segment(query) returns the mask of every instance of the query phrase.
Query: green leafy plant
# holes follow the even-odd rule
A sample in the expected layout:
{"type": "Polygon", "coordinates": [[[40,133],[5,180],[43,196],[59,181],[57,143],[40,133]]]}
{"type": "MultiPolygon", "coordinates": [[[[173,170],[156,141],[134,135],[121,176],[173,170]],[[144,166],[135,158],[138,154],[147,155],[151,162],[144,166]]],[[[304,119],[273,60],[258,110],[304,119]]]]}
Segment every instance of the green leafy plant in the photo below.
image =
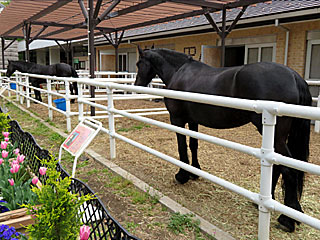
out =
{"type": "Polygon", "coordinates": [[[30,239],[73,240],[79,236],[79,232],[81,221],[79,210],[80,206],[86,201],[93,199],[92,195],[79,196],[78,194],[73,194],[68,190],[72,180],[68,177],[62,179],[59,172],[56,169],[57,161],[52,157],[50,161],[44,160],[40,160],[43,165],[47,166],[47,170],[43,167],[39,169],[41,175],[47,174],[46,184],[39,188],[33,187],[32,190],[39,197],[39,202],[37,206],[30,204],[24,206],[28,208],[28,212],[34,219],[35,223],[27,227],[27,231],[30,239]]]}
{"type": "Polygon", "coordinates": [[[8,114],[4,113],[0,113],[0,133],[6,131],[10,128],[9,121],[10,123],[10,119],[8,119],[8,114]]]}

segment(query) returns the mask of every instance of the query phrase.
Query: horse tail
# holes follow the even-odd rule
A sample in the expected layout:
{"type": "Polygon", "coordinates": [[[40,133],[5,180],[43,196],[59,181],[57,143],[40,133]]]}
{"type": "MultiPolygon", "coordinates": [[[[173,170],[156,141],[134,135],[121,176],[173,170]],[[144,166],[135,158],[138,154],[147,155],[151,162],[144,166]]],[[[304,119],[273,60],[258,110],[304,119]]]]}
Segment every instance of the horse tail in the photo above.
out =
{"type": "MultiPolygon", "coordinates": [[[[290,151],[293,158],[303,161],[308,162],[309,152],[310,130],[310,119],[294,118],[292,124],[289,134],[288,139],[287,145],[290,151]]],[[[299,93],[299,105],[308,106],[312,106],[312,98],[307,84],[304,79],[299,76],[298,73],[294,72],[294,75],[299,93]]],[[[298,199],[300,199],[302,194],[303,189],[304,177],[304,172],[297,169],[297,189],[298,199]]]]}
{"type": "Polygon", "coordinates": [[[71,76],[76,78],[80,78],[79,77],[76,71],[72,66],[71,69],[71,76]]]}

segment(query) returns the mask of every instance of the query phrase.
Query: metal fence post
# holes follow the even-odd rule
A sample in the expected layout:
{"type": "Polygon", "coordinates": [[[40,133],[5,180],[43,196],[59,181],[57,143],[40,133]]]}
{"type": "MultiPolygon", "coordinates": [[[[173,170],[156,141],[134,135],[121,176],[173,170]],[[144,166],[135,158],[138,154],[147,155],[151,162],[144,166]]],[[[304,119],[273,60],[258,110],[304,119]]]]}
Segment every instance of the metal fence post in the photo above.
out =
{"type": "Polygon", "coordinates": [[[70,109],[71,109],[70,104],[70,96],[69,81],[64,80],[65,84],[65,92],[66,108],[66,115],[67,127],[67,131],[70,132],[71,130],[71,124],[70,109]]]}
{"type": "Polygon", "coordinates": [[[273,164],[267,161],[265,156],[270,153],[274,152],[274,140],[276,119],[276,115],[272,114],[264,109],[262,115],[263,133],[262,137],[261,158],[261,169],[260,186],[260,190],[259,199],[261,204],[259,204],[259,221],[258,240],[269,240],[270,222],[270,211],[262,204],[267,200],[271,199],[272,176],[273,164]]]}
{"type": "Polygon", "coordinates": [[[48,115],[50,120],[52,121],[53,119],[52,101],[52,97],[51,90],[52,92],[51,83],[51,79],[47,79],[47,86],[48,102],[48,115]]]}
{"type": "Polygon", "coordinates": [[[113,98],[113,88],[112,90],[109,86],[107,89],[108,101],[108,107],[109,125],[109,131],[110,149],[110,158],[112,159],[116,157],[116,156],[115,137],[114,136],[115,131],[114,120],[114,114],[110,111],[112,111],[114,107],[113,98]]]}

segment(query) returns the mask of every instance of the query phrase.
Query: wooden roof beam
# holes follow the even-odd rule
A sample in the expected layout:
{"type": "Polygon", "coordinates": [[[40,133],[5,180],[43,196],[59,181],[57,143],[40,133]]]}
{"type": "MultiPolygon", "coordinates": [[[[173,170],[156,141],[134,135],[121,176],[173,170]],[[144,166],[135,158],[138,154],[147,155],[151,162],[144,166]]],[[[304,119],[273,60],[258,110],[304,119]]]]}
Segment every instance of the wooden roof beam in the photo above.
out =
{"type": "Polygon", "coordinates": [[[88,19],[88,13],[86,8],[83,2],[83,0],[78,0],[79,5],[83,15],[86,20],[88,19]]]}
{"type": "Polygon", "coordinates": [[[206,12],[203,10],[197,10],[195,11],[194,11],[187,13],[180,14],[168,17],[158,19],[140,23],[130,25],[123,27],[118,28],[117,30],[127,30],[133,28],[138,28],[155,24],[177,20],[185,18],[200,15],[202,15],[206,12]]]}
{"type": "Polygon", "coordinates": [[[24,22],[30,22],[40,18],[46,15],[63,6],[72,1],[73,0],[59,0],[48,7],[44,9],[37,14],[30,17],[23,22],[17,25],[6,32],[2,35],[4,36],[14,32],[24,26],[24,22]]]}
{"type": "Polygon", "coordinates": [[[105,16],[104,19],[101,19],[101,21],[104,20],[107,20],[111,18],[116,17],[134,12],[140,10],[154,6],[163,3],[167,1],[165,0],[150,0],[139,4],[133,5],[135,6],[128,7],[124,9],[118,10],[120,11],[112,12],[110,13],[105,16]]]}

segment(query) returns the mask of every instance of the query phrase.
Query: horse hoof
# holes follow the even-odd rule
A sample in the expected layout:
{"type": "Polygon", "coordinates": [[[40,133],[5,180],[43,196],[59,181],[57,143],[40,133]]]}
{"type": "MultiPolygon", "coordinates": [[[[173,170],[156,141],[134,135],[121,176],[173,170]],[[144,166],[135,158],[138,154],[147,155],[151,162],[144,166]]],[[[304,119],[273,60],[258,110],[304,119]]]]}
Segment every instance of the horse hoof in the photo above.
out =
{"type": "Polygon", "coordinates": [[[175,176],[175,179],[177,183],[182,184],[186,184],[184,183],[188,182],[189,178],[189,175],[186,175],[177,173],[175,176]]]}
{"type": "Polygon", "coordinates": [[[195,180],[199,179],[199,176],[192,173],[189,174],[191,180],[195,180]]]}
{"type": "Polygon", "coordinates": [[[280,224],[280,228],[285,231],[288,232],[294,232],[295,230],[295,222],[296,222],[295,220],[288,217],[284,215],[280,215],[279,219],[278,217],[278,221],[280,224]]]}
{"type": "Polygon", "coordinates": [[[73,100],[70,101],[72,105],[73,104],[75,103],[75,102],[74,98],[73,100]]]}

